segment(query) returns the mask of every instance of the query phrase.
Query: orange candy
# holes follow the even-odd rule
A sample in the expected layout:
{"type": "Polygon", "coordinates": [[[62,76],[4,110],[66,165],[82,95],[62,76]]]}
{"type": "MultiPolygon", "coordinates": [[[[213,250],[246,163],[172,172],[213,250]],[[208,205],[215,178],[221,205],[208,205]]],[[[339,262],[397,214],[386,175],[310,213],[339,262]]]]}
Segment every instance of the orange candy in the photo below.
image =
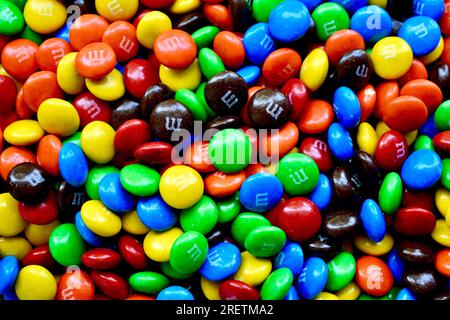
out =
{"type": "Polygon", "coordinates": [[[208,154],[208,149],[209,143],[206,141],[197,141],[192,144],[184,153],[184,159],[183,163],[191,167],[197,171],[201,173],[212,172],[216,170],[211,161],[208,154]]]}
{"type": "Polygon", "coordinates": [[[275,51],[270,54],[266,59],[263,65],[262,71],[264,76],[270,84],[277,86],[281,85],[286,82],[286,81],[299,75],[301,65],[302,61],[301,56],[294,50],[287,48],[283,48],[275,51]]]}
{"type": "Polygon", "coordinates": [[[434,264],[437,271],[446,277],[450,277],[450,249],[446,248],[439,251],[436,255],[435,261],[434,264]]]}
{"type": "Polygon", "coordinates": [[[87,273],[81,270],[74,270],[66,272],[62,275],[58,282],[57,289],[56,300],[93,300],[95,296],[95,286],[92,280],[87,273]]]}
{"type": "Polygon", "coordinates": [[[13,77],[18,80],[23,81],[27,79],[31,75],[38,70],[38,65],[36,57],[36,54],[38,50],[38,45],[33,42],[29,40],[23,39],[18,39],[8,43],[4,48],[2,52],[1,59],[1,63],[5,70],[13,77]]]}
{"type": "Polygon", "coordinates": [[[274,134],[270,135],[265,139],[260,142],[261,147],[260,150],[260,154],[269,157],[276,156],[278,155],[280,159],[289,152],[296,146],[299,138],[299,130],[294,123],[289,121],[274,134]]]}
{"type": "Polygon", "coordinates": [[[3,136],[1,128],[0,131],[0,153],[3,149],[3,136]]]}
{"type": "Polygon", "coordinates": [[[428,73],[425,66],[421,61],[417,59],[413,59],[412,65],[405,75],[398,79],[398,82],[400,86],[404,86],[407,82],[418,79],[427,79],[428,77],[428,73]]]}
{"type": "MultiPolygon", "coordinates": [[[[450,64],[450,37],[446,37],[444,41],[444,50],[441,57],[442,61],[443,62],[448,65],[450,64]]],[[[449,26],[450,24],[450,14],[449,16],[449,26]]]]}
{"type": "Polygon", "coordinates": [[[323,100],[310,100],[303,109],[298,122],[298,126],[301,132],[309,134],[315,134],[325,132],[332,123],[334,118],[334,112],[332,106],[327,102],[323,100]]]}
{"type": "Polygon", "coordinates": [[[80,51],[84,47],[89,44],[102,41],[102,37],[109,24],[104,18],[98,15],[92,14],[85,14],[76,19],[70,28],[69,33],[70,42],[72,46],[76,51],[80,51]]]}
{"type": "Polygon", "coordinates": [[[40,46],[38,50],[36,55],[38,64],[40,69],[44,71],[50,71],[56,73],[58,64],[63,57],[67,54],[73,51],[72,47],[65,40],[58,38],[50,38],[43,42],[40,46]]]}
{"type": "Polygon", "coordinates": [[[124,21],[116,21],[109,26],[105,31],[102,38],[102,42],[106,43],[111,46],[115,53],[117,58],[117,61],[122,62],[128,61],[137,55],[139,48],[139,43],[136,34],[136,29],[131,23],[124,21]]]}
{"type": "Polygon", "coordinates": [[[255,87],[250,87],[248,90],[248,99],[246,104],[242,110],[241,109],[240,115],[242,122],[246,124],[247,125],[251,126],[253,125],[249,117],[248,112],[248,104],[251,98],[255,93],[261,89],[265,88],[261,86],[253,86],[255,87]]]}
{"type": "Polygon", "coordinates": [[[174,30],[167,30],[157,37],[154,43],[154,52],[157,59],[161,64],[169,68],[178,69],[185,69],[193,63],[197,55],[197,47],[191,35],[181,30],[172,29],[174,30]]]}
{"type": "Polygon", "coordinates": [[[245,50],[242,41],[242,39],[232,32],[228,31],[221,31],[215,36],[213,44],[213,49],[217,55],[221,58],[225,66],[232,69],[237,69],[242,66],[245,60],[245,50]]]}
{"type": "Polygon", "coordinates": [[[156,300],[152,297],[151,297],[141,294],[133,294],[131,295],[127,298],[124,300],[156,300]]]}
{"type": "Polygon", "coordinates": [[[221,4],[215,4],[205,3],[203,7],[203,11],[206,17],[211,23],[219,28],[219,29],[227,31],[233,31],[233,21],[229,9],[225,6],[221,4]]]}
{"type": "Polygon", "coordinates": [[[361,110],[361,114],[360,123],[365,122],[370,116],[374,110],[375,109],[376,99],[377,97],[375,89],[372,84],[368,84],[358,92],[357,96],[360,104],[361,110]]]}
{"type": "Polygon", "coordinates": [[[61,140],[57,136],[53,135],[47,135],[41,139],[38,145],[36,153],[37,159],[38,164],[42,166],[50,175],[55,176],[59,176],[59,163],[58,165],[59,154],[62,147],[61,140]]]}
{"type": "Polygon", "coordinates": [[[41,103],[48,99],[53,98],[64,99],[64,94],[59,85],[57,81],[57,77],[55,73],[50,71],[41,71],[33,74],[28,78],[23,87],[24,100],[26,104],[29,108],[36,113],[41,103]]]}
{"type": "Polygon", "coordinates": [[[233,194],[239,190],[242,184],[246,180],[246,175],[244,171],[240,171],[235,173],[230,174],[226,174],[217,170],[216,172],[209,175],[204,179],[204,184],[206,193],[211,196],[218,198],[221,198],[229,196],[233,194]]]}
{"type": "Polygon", "coordinates": [[[334,33],[327,39],[324,49],[327,55],[329,60],[332,65],[336,65],[345,53],[353,50],[360,49],[365,50],[365,44],[364,40],[360,34],[354,30],[344,29],[345,30],[340,30],[334,33]]]}
{"type": "Polygon", "coordinates": [[[15,166],[21,163],[28,162],[36,163],[37,161],[35,156],[32,151],[28,150],[27,148],[19,147],[9,147],[3,151],[0,155],[0,173],[3,179],[6,181],[8,175],[11,169],[15,166]]]}
{"type": "Polygon", "coordinates": [[[443,100],[443,95],[441,89],[435,83],[425,79],[417,79],[409,82],[404,85],[400,92],[400,96],[406,95],[413,96],[419,98],[426,105],[429,114],[433,113],[442,102],[443,100]]]}
{"type": "Polygon", "coordinates": [[[15,110],[20,119],[30,119],[34,116],[35,112],[28,107],[24,99],[23,88],[21,88],[18,93],[16,100],[15,110]]]}
{"type": "Polygon", "coordinates": [[[380,259],[376,257],[370,256],[363,256],[357,260],[356,265],[356,281],[359,287],[365,292],[371,295],[379,297],[383,296],[389,292],[393,285],[393,277],[391,272],[388,266],[380,259]]]}
{"type": "Polygon", "coordinates": [[[428,115],[428,111],[426,105],[419,99],[412,96],[404,95],[393,99],[384,108],[382,116],[383,120],[389,128],[405,133],[416,130],[424,124],[428,115]]]}
{"type": "Polygon", "coordinates": [[[105,43],[101,42],[95,42],[97,43],[92,43],[86,46],[78,53],[75,61],[76,65],[76,70],[80,76],[93,80],[100,80],[110,73],[114,68],[117,62],[116,55],[114,51],[111,46],[105,43]]]}
{"type": "Polygon", "coordinates": [[[375,107],[374,114],[377,118],[382,118],[383,109],[391,100],[399,96],[399,92],[400,90],[399,86],[396,81],[385,81],[381,83],[376,87],[376,103],[375,107]]]}

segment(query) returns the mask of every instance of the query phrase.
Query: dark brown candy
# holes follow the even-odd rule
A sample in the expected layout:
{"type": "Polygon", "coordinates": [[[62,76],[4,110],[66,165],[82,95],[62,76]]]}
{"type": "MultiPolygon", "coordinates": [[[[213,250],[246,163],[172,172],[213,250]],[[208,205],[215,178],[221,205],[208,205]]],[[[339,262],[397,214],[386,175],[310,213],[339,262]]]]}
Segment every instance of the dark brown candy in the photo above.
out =
{"type": "Polygon", "coordinates": [[[237,31],[242,31],[249,23],[252,16],[252,0],[229,0],[228,2],[230,14],[233,20],[234,29],[237,31]]]}
{"type": "Polygon", "coordinates": [[[223,130],[229,128],[240,128],[241,124],[241,120],[240,117],[236,116],[228,115],[224,115],[222,116],[217,116],[209,121],[206,126],[206,130],[213,129],[220,130],[218,131],[223,130]]]}
{"type": "Polygon", "coordinates": [[[365,198],[372,198],[377,196],[378,189],[382,182],[382,177],[379,168],[374,159],[374,158],[367,153],[363,151],[356,151],[354,156],[351,161],[351,165],[355,168],[362,180],[362,182],[365,187],[361,188],[362,196],[365,198]]]}
{"type": "Polygon", "coordinates": [[[414,293],[420,295],[425,295],[430,294],[434,292],[438,286],[439,281],[437,276],[434,270],[430,269],[426,270],[409,270],[404,272],[403,279],[404,285],[414,293]]]}
{"type": "Polygon", "coordinates": [[[183,30],[184,31],[188,33],[192,33],[197,30],[207,25],[208,24],[208,20],[206,18],[203,13],[191,13],[182,17],[175,23],[174,28],[175,29],[183,30]]]}
{"type": "Polygon", "coordinates": [[[335,168],[332,175],[333,188],[337,197],[341,199],[348,199],[354,202],[360,202],[362,199],[362,191],[364,187],[364,181],[360,173],[354,168],[347,165],[343,165],[335,168]]]}
{"type": "Polygon", "coordinates": [[[407,262],[414,264],[432,264],[434,260],[434,252],[429,246],[422,242],[405,240],[398,244],[397,250],[400,257],[407,262]]]}
{"type": "Polygon", "coordinates": [[[139,104],[138,102],[126,99],[123,99],[118,102],[117,106],[113,109],[112,114],[111,125],[115,130],[128,120],[135,119],[139,118],[139,104]]]}
{"type": "Polygon", "coordinates": [[[367,85],[370,79],[373,72],[373,66],[370,58],[368,54],[364,50],[358,49],[345,53],[340,60],[336,67],[336,75],[338,80],[341,85],[350,87],[357,90],[362,88],[367,85]]]}
{"type": "Polygon", "coordinates": [[[248,99],[248,90],[247,85],[244,79],[236,73],[231,71],[224,71],[212,77],[207,83],[205,89],[205,98],[208,105],[211,109],[220,114],[231,114],[238,115],[240,110],[244,107],[248,99]]]}
{"type": "Polygon", "coordinates": [[[450,291],[446,291],[439,293],[434,296],[433,295],[433,300],[441,300],[450,301],[450,291]]]}
{"type": "Polygon", "coordinates": [[[214,246],[219,243],[224,241],[227,234],[223,228],[216,228],[210,232],[206,235],[207,241],[208,239],[208,244],[210,248],[214,246]]]}
{"type": "Polygon", "coordinates": [[[411,0],[388,0],[386,9],[389,13],[392,18],[397,19],[401,21],[403,21],[412,16],[414,16],[413,5],[413,1],[411,0]]]}
{"type": "Polygon", "coordinates": [[[57,192],[58,206],[61,213],[63,213],[63,218],[67,218],[67,221],[73,220],[73,216],[80,211],[82,206],[84,202],[88,200],[86,192],[84,187],[76,188],[64,181],[60,185],[57,192]]]}
{"type": "Polygon", "coordinates": [[[313,256],[322,258],[326,260],[332,259],[340,250],[341,246],[341,242],[335,238],[329,237],[323,234],[319,234],[306,242],[304,248],[308,256],[313,256]]]}
{"type": "Polygon", "coordinates": [[[168,99],[173,98],[174,94],[165,84],[159,83],[161,84],[156,84],[148,88],[144,96],[141,101],[139,108],[139,114],[142,119],[149,120],[150,115],[153,109],[161,102],[168,99]]]}
{"type": "Polygon", "coordinates": [[[46,197],[50,189],[49,177],[43,168],[37,164],[31,163],[22,163],[15,166],[10,172],[7,179],[7,186],[10,193],[17,201],[29,204],[42,202],[46,197]]]}
{"type": "Polygon", "coordinates": [[[150,126],[154,137],[160,139],[167,140],[171,140],[172,134],[176,131],[184,129],[190,131],[193,126],[193,116],[189,109],[181,103],[173,99],[169,99],[158,104],[153,110],[150,116],[150,126]]]}
{"type": "Polygon", "coordinates": [[[433,82],[437,85],[443,90],[446,90],[450,81],[450,70],[448,65],[444,63],[440,62],[435,62],[437,63],[432,64],[428,73],[429,75],[429,80],[433,82]]]}
{"type": "Polygon", "coordinates": [[[281,92],[275,89],[261,89],[254,94],[250,100],[248,106],[248,114],[250,119],[256,127],[263,128],[279,128],[287,122],[290,111],[290,105],[286,96],[281,92]]]}
{"type": "Polygon", "coordinates": [[[350,237],[356,234],[360,225],[359,215],[357,211],[349,210],[337,210],[325,214],[323,222],[323,229],[324,233],[332,237],[339,238],[350,237]]]}
{"type": "Polygon", "coordinates": [[[92,4],[93,2],[89,0],[65,0],[64,2],[67,8],[67,12],[69,16],[72,14],[82,15],[85,14],[92,12],[92,4]],[[77,6],[78,8],[73,7],[73,6],[77,6]]]}

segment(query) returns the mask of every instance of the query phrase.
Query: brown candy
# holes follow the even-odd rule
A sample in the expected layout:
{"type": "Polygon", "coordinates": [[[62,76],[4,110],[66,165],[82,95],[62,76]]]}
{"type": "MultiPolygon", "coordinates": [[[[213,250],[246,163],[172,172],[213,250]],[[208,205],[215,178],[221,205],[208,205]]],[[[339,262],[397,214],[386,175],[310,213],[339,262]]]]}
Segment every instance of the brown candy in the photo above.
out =
{"type": "Polygon", "coordinates": [[[407,288],[411,290],[414,293],[420,295],[426,295],[434,292],[438,286],[438,278],[434,270],[430,269],[426,270],[413,270],[405,271],[403,277],[403,281],[407,288]]]}
{"type": "Polygon", "coordinates": [[[229,0],[228,3],[230,14],[233,20],[234,29],[238,31],[244,29],[249,23],[252,16],[252,0],[229,0]]]}
{"type": "Polygon", "coordinates": [[[218,131],[223,130],[229,128],[240,128],[241,124],[241,120],[238,116],[226,115],[224,116],[217,116],[209,121],[206,126],[206,130],[213,129],[220,130],[218,131]]]}
{"type": "Polygon", "coordinates": [[[122,124],[129,120],[139,118],[139,104],[138,102],[126,99],[122,99],[113,110],[112,113],[111,126],[115,129],[119,128],[122,124]]]}
{"type": "Polygon", "coordinates": [[[290,105],[286,95],[275,89],[261,89],[254,94],[250,100],[248,106],[248,114],[250,119],[256,127],[263,128],[279,128],[287,122],[290,111],[290,105]]]}
{"type": "Polygon", "coordinates": [[[50,186],[48,174],[38,164],[26,162],[16,165],[10,172],[7,179],[7,186],[10,193],[17,201],[29,204],[38,203],[44,200],[50,190],[50,186]]]}
{"type": "Polygon", "coordinates": [[[339,251],[341,247],[341,242],[338,240],[327,236],[322,234],[318,234],[318,235],[311,239],[306,242],[304,248],[308,256],[320,257],[326,260],[333,258],[339,251]]]}
{"type": "Polygon", "coordinates": [[[399,255],[402,259],[412,264],[429,264],[433,263],[434,259],[434,252],[429,246],[422,242],[405,240],[398,244],[398,247],[397,247],[399,255]]]}
{"type": "Polygon", "coordinates": [[[159,83],[161,84],[156,84],[148,88],[139,106],[139,114],[142,119],[148,120],[153,109],[161,102],[168,99],[173,98],[174,94],[165,84],[159,83]]]}
{"type": "Polygon", "coordinates": [[[338,238],[349,237],[353,236],[357,231],[360,225],[359,215],[357,211],[349,210],[338,210],[336,211],[327,213],[324,217],[323,225],[323,229],[326,234],[332,237],[338,238]]]}
{"type": "Polygon", "coordinates": [[[80,211],[83,204],[87,199],[87,195],[84,187],[76,188],[65,182],[62,182],[57,191],[58,207],[63,216],[63,220],[72,221],[75,214],[80,211]]]}
{"type": "Polygon", "coordinates": [[[346,53],[343,55],[336,67],[336,75],[338,80],[341,85],[350,87],[357,90],[362,88],[367,85],[370,79],[373,72],[373,66],[370,58],[368,54],[364,50],[358,49],[346,53]]]}
{"type": "Polygon", "coordinates": [[[183,30],[184,31],[188,33],[192,33],[197,30],[207,25],[208,24],[208,20],[206,18],[203,13],[191,13],[182,17],[175,23],[174,28],[175,29],[183,30]]]}

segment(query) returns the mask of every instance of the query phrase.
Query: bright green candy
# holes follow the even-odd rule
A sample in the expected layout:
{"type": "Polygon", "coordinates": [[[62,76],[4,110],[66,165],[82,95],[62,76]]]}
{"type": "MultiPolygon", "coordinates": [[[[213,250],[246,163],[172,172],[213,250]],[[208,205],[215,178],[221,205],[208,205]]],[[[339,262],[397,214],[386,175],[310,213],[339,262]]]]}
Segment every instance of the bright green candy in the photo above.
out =
{"type": "Polygon", "coordinates": [[[170,264],[170,262],[164,262],[162,263],[161,264],[161,268],[164,273],[171,278],[179,280],[184,280],[189,278],[193,276],[193,273],[182,273],[175,270],[174,270],[170,264]]]}
{"type": "Polygon", "coordinates": [[[280,3],[284,0],[253,0],[252,6],[253,12],[253,16],[257,22],[268,22],[271,11],[280,3]]]}
{"type": "Polygon", "coordinates": [[[205,107],[202,102],[195,93],[187,89],[179,89],[175,95],[175,99],[180,102],[188,108],[191,112],[195,120],[205,122],[208,116],[205,107]]]}
{"type": "Polygon", "coordinates": [[[206,234],[212,230],[216,225],[218,221],[218,209],[216,203],[212,199],[207,196],[202,196],[202,198],[192,207],[181,211],[180,219],[180,223],[184,231],[196,231],[201,233],[206,234]]]}
{"type": "Polygon", "coordinates": [[[245,240],[245,247],[249,253],[257,257],[270,257],[276,254],[281,251],[284,245],[286,240],[286,236],[283,230],[277,227],[273,226],[263,226],[255,229],[251,231],[248,235],[245,240]]]}
{"type": "Polygon", "coordinates": [[[155,294],[157,293],[169,285],[169,279],[165,276],[159,273],[148,271],[135,273],[130,276],[129,281],[131,287],[136,291],[148,294],[155,294]]]}
{"type": "Polygon", "coordinates": [[[175,271],[186,274],[187,273],[193,273],[199,269],[206,259],[208,252],[208,242],[204,235],[196,231],[187,231],[175,240],[170,253],[170,264],[175,271]]]}
{"type": "Polygon", "coordinates": [[[354,277],[356,272],[356,263],[355,259],[352,254],[346,252],[342,252],[328,262],[328,278],[326,288],[331,291],[337,291],[342,289],[350,283],[354,277]]]}
{"type": "Polygon", "coordinates": [[[142,197],[150,196],[154,194],[159,191],[160,174],[155,170],[141,164],[132,164],[124,167],[120,172],[120,181],[122,186],[129,192],[134,195],[142,197]]]}
{"type": "Polygon", "coordinates": [[[425,135],[420,135],[416,140],[414,144],[414,149],[415,151],[425,149],[434,151],[435,150],[432,139],[425,135]]]}
{"type": "Polygon", "coordinates": [[[213,26],[206,26],[204,27],[199,29],[192,33],[192,37],[197,46],[198,49],[211,46],[216,36],[220,31],[219,27],[213,26]]]}
{"type": "Polygon", "coordinates": [[[316,26],[316,31],[318,36],[322,41],[326,41],[334,32],[344,29],[348,29],[350,25],[350,20],[348,14],[344,8],[340,5],[336,3],[332,2],[328,2],[320,5],[313,11],[312,16],[316,26]]]}
{"type": "Polygon", "coordinates": [[[71,136],[63,141],[63,145],[67,143],[73,143],[79,147],[81,148],[81,132],[77,132],[71,136]]]}
{"type": "Polygon", "coordinates": [[[217,115],[215,111],[212,110],[207,103],[205,97],[204,93],[206,85],[206,82],[204,82],[197,88],[196,93],[197,98],[201,101],[201,102],[205,109],[208,116],[209,117],[214,117],[217,115]]]}
{"type": "Polygon", "coordinates": [[[20,32],[24,28],[25,22],[23,15],[20,9],[13,3],[9,1],[3,0],[0,3],[0,34],[8,36],[16,34],[20,32]]]}
{"type": "Polygon", "coordinates": [[[450,100],[447,100],[442,103],[439,106],[436,111],[434,115],[434,121],[437,128],[441,131],[446,131],[450,130],[450,100]]]}
{"type": "Polygon", "coordinates": [[[245,241],[248,235],[254,230],[260,227],[271,226],[271,224],[268,219],[263,216],[259,214],[249,212],[245,212],[240,214],[233,222],[231,226],[231,233],[234,240],[243,246],[245,245],[245,241]]]}
{"type": "Polygon", "coordinates": [[[113,166],[107,165],[97,165],[90,170],[88,174],[87,180],[85,185],[86,191],[89,197],[93,200],[100,200],[99,194],[98,189],[99,191],[99,185],[101,181],[107,174],[114,173],[120,173],[119,169],[113,166]]]}
{"type": "Polygon", "coordinates": [[[309,193],[314,190],[318,182],[319,176],[319,170],[314,160],[305,154],[297,153],[292,153],[283,157],[280,162],[276,176],[281,182],[286,192],[291,195],[304,195],[309,193]]]}
{"type": "Polygon", "coordinates": [[[49,241],[49,246],[50,252],[53,258],[60,264],[67,267],[74,265],[80,265],[82,256],[85,251],[85,244],[83,239],[74,224],[67,223],[60,225],[53,230],[50,236],[49,241]]]}
{"type": "Polygon", "coordinates": [[[395,300],[397,296],[400,289],[396,287],[393,287],[387,294],[381,297],[375,297],[364,293],[363,295],[362,293],[358,299],[359,300],[384,300],[382,301],[389,300],[395,300]]]}
{"type": "Polygon", "coordinates": [[[235,129],[226,129],[220,131],[214,135],[209,144],[208,148],[209,156],[213,165],[219,170],[226,173],[232,173],[237,172],[247,167],[251,159],[252,153],[252,147],[249,139],[241,130],[235,129]]]}
{"type": "Polygon", "coordinates": [[[382,210],[386,214],[391,215],[397,211],[401,204],[403,192],[403,186],[401,178],[397,172],[391,172],[385,176],[379,191],[379,204],[382,210]]]}
{"type": "Polygon", "coordinates": [[[42,44],[43,40],[42,36],[38,33],[34,31],[28,26],[25,27],[20,35],[21,38],[30,40],[38,45],[42,44]]]}
{"type": "Polygon", "coordinates": [[[15,4],[19,9],[23,11],[24,8],[26,3],[29,0],[8,0],[11,2],[15,4]]]}
{"type": "Polygon", "coordinates": [[[233,220],[239,213],[240,212],[241,206],[239,198],[239,192],[236,192],[236,193],[227,199],[219,201],[217,204],[218,210],[218,222],[221,223],[227,223],[233,220]]]}
{"type": "Polygon", "coordinates": [[[450,159],[445,159],[442,161],[443,167],[443,171],[441,177],[441,182],[444,187],[448,190],[450,190],[450,159]]]}
{"type": "Polygon", "coordinates": [[[290,269],[286,268],[280,268],[270,274],[264,282],[262,286],[260,295],[262,300],[281,300],[285,297],[293,283],[293,275],[290,269]]]}
{"type": "Polygon", "coordinates": [[[207,79],[211,79],[215,75],[221,72],[225,71],[225,67],[220,57],[212,50],[208,48],[202,48],[199,53],[199,62],[200,68],[203,74],[207,79]]]}

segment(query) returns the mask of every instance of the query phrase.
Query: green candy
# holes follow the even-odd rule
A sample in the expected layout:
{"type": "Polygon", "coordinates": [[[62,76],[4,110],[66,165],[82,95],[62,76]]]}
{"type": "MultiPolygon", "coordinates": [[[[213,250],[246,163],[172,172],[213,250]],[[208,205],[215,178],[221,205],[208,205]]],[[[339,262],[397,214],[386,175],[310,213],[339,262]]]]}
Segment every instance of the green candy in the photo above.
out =
{"type": "Polygon", "coordinates": [[[317,184],[319,179],[319,170],[314,160],[305,154],[297,153],[292,153],[283,157],[280,162],[276,176],[281,182],[286,192],[290,195],[305,195],[313,191],[317,184]]]}
{"type": "Polygon", "coordinates": [[[20,35],[21,38],[29,40],[39,45],[44,41],[41,35],[38,33],[34,31],[28,26],[27,25],[20,35]]]}
{"type": "Polygon", "coordinates": [[[19,8],[23,11],[24,8],[26,3],[29,0],[8,0],[13,3],[19,8]]]}
{"type": "Polygon", "coordinates": [[[204,93],[206,85],[206,82],[204,82],[197,88],[196,93],[196,95],[204,107],[209,118],[210,117],[211,118],[216,116],[218,114],[210,108],[206,101],[204,93]]]}
{"type": "Polygon", "coordinates": [[[392,300],[396,300],[396,298],[400,289],[396,287],[393,287],[387,294],[381,297],[375,297],[364,293],[359,296],[358,300],[378,300],[383,301],[392,300]]]}
{"type": "Polygon", "coordinates": [[[224,65],[220,57],[212,50],[208,48],[204,48],[200,50],[198,58],[200,67],[203,74],[207,79],[211,79],[215,75],[226,70],[224,65]]]}
{"type": "Polygon", "coordinates": [[[432,139],[425,135],[420,135],[416,140],[414,144],[414,149],[415,151],[425,149],[434,151],[435,150],[432,139]]]}
{"type": "Polygon", "coordinates": [[[246,238],[252,231],[260,227],[272,226],[269,220],[263,216],[259,214],[248,212],[238,214],[237,218],[233,222],[231,226],[231,234],[234,240],[243,246],[245,245],[246,238]]]}
{"type": "Polygon", "coordinates": [[[213,26],[206,26],[204,27],[199,29],[192,33],[192,37],[198,49],[211,46],[216,36],[220,31],[219,27],[213,26]]]}
{"type": "Polygon", "coordinates": [[[224,200],[222,200],[217,203],[218,211],[218,222],[221,223],[227,223],[231,221],[238,216],[239,212],[240,212],[241,206],[239,198],[239,192],[236,192],[235,194],[228,198],[224,200]]]}
{"type": "Polygon", "coordinates": [[[22,13],[18,6],[9,1],[3,0],[0,3],[0,34],[8,36],[16,34],[22,31],[25,25],[25,21],[22,13]]]}
{"type": "Polygon", "coordinates": [[[352,254],[346,252],[342,252],[328,262],[328,278],[326,288],[331,291],[337,291],[342,289],[350,283],[354,277],[356,272],[356,263],[355,259],[352,254]]]}
{"type": "Polygon", "coordinates": [[[214,135],[209,144],[208,149],[209,156],[214,167],[223,172],[228,173],[232,173],[237,172],[247,167],[251,159],[252,153],[252,147],[249,139],[241,130],[235,129],[226,129],[220,131],[214,135]]]}
{"type": "Polygon", "coordinates": [[[108,174],[113,173],[120,173],[119,169],[113,166],[109,165],[97,165],[92,168],[89,172],[85,186],[86,191],[91,200],[100,200],[99,191],[98,193],[100,181],[108,174]]]}
{"type": "Polygon", "coordinates": [[[175,95],[175,99],[180,102],[188,108],[191,112],[195,120],[205,122],[208,117],[205,107],[202,101],[198,97],[195,93],[187,89],[179,89],[175,95]]]}
{"type": "Polygon", "coordinates": [[[81,258],[86,249],[84,241],[74,224],[67,223],[60,225],[53,230],[50,236],[49,241],[49,246],[50,252],[53,258],[60,264],[67,267],[81,264],[81,258]]]}
{"type": "Polygon", "coordinates": [[[180,219],[180,223],[184,231],[196,231],[200,233],[205,234],[209,233],[216,225],[218,221],[218,209],[216,203],[212,199],[207,196],[202,196],[202,198],[192,207],[181,211],[180,219]]]}
{"type": "Polygon", "coordinates": [[[277,227],[273,226],[263,226],[255,229],[251,231],[248,235],[245,240],[245,247],[248,252],[257,257],[270,257],[276,254],[281,251],[286,241],[286,236],[283,230],[277,227]]]}
{"type": "Polygon", "coordinates": [[[147,271],[135,273],[129,277],[129,281],[130,285],[134,290],[142,293],[150,294],[155,294],[157,293],[169,285],[169,279],[165,276],[161,274],[155,272],[147,271]]]}
{"type": "Polygon", "coordinates": [[[379,191],[379,204],[382,210],[386,214],[391,215],[397,211],[401,204],[403,192],[403,187],[402,180],[398,173],[392,172],[385,176],[379,191]]]}
{"type": "Polygon", "coordinates": [[[193,276],[193,273],[182,273],[175,270],[174,270],[170,264],[170,262],[164,262],[162,263],[161,264],[161,268],[164,273],[171,278],[178,280],[184,280],[189,278],[193,276]]]}
{"type": "Polygon", "coordinates": [[[450,190],[450,159],[445,159],[442,161],[443,167],[443,171],[441,177],[441,184],[448,190],[450,190]]]}
{"type": "Polygon", "coordinates": [[[325,42],[334,32],[344,29],[349,29],[350,24],[350,20],[348,14],[344,8],[340,5],[336,3],[332,2],[328,2],[320,5],[313,11],[312,16],[316,26],[316,31],[317,35],[321,40],[325,42]]]}
{"type": "Polygon", "coordinates": [[[262,300],[281,300],[285,297],[293,283],[293,275],[290,269],[286,268],[280,268],[270,274],[264,282],[262,286],[260,295],[262,300]]]}
{"type": "Polygon", "coordinates": [[[155,170],[141,164],[132,164],[124,167],[120,172],[120,181],[123,187],[129,192],[134,195],[142,197],[150,196],[154,194],[159,191],[160,174],[155,170]]]}
{"type": "Polygon", "coordinates": [[[81,132],[76,132],[76,133],[69,137],[63,141],[63,145],[67,143],[73,143],[79,147],[81,148],[81,132]]]}
{"type": "Polygon", "coordinates": [[[195,272],[199,269],[206,259],[208,252],[208,242],[204,235],[196,231],[187,231],[175,240],[170,253],[170,264],[175,271],[186,274],[195,272]]]}
{"type": "Polygon", "coordinates": [[[446,131],[450,130],[450,100],[447,100],[442,103],[439,106],[436,111],[434,115],[434,122],[437,128],[441,131],[446,131]]]}
{"type": "Polygon", "coordinates": [[[268,22],[271,11],[279,4],[284,0],[253,0],[252,7],[252,14],[256,21],[261,22],[268,22]]]}

